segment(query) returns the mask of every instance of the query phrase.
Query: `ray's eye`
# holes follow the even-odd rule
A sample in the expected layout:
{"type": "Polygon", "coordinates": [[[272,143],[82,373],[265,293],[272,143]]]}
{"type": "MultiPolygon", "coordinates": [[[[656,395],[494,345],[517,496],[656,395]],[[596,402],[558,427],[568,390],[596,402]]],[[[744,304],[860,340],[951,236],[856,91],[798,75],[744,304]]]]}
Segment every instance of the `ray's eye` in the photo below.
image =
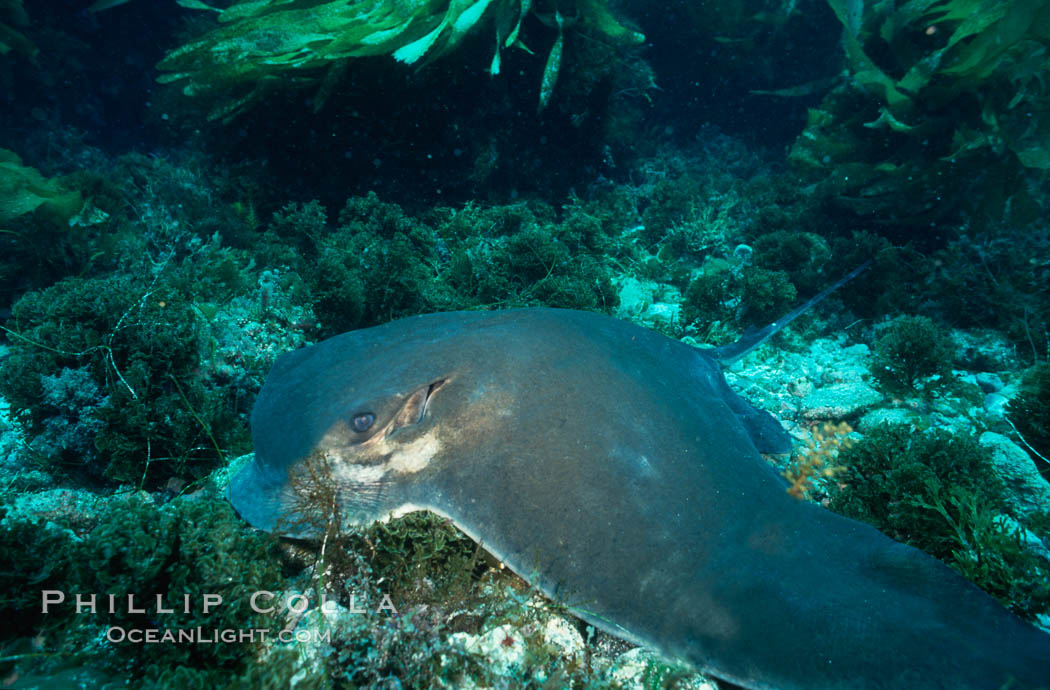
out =
{"type": "Polygon", "coordinates": [[[375,418],[374,414],[368,413],[362,413],[354,416],[351,421],[351,427],[354,432],[361,433],[369,430],[374,422],[375,418]]]}

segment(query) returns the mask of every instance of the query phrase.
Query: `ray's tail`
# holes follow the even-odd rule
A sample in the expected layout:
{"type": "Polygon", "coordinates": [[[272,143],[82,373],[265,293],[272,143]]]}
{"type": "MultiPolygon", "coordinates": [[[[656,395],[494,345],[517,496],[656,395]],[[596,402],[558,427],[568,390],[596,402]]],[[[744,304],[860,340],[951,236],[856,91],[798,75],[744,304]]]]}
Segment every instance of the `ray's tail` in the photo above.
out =
{"type": "Polygon", "coordinates": [[[818,303],[868,268],[872,263],[870,259],[798,307],[784,315],[780,318],[760,329],[747,331],[738,341],[728,345],[714,348],[707,351],[725,367],[742,358],[818,303]]]}

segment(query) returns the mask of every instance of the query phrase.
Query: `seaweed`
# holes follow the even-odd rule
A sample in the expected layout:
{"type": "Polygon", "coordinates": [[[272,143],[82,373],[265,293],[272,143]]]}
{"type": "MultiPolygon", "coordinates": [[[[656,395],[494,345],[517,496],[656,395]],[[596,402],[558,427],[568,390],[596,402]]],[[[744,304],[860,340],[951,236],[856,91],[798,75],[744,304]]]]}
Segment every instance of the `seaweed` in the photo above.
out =
{"type": "Polygon", "coordinates": [[[1025,373],[1018,395],[1007,404],[1007,413],[1011,422],[1027,446],[1045,460],[1050,456],[1050,363],[1043,362],[1034,366],[1025,373]]]}
{"type": "Polygon", "coordinates": [[[919,227],[958,218],[960,210],[978,211],[977,217],[1024,223],[1034,220],[1031,201],[1023,183],[1025,171],[1050,169],[1050,95],[1043,79],[1050,62],[1050,4],[1044,0],[942,0],[901,3],[851,3],[844,0],[828,0],[843,26],[849,80],[833,89],[819,106],[810,110],[805,132],[796,140],[789,157],[802,168],[813,172],[827,199],[858,216],[887,225],[919,227]]]}
{"type": "Polygon", "coordinates": [[[6,223],[20,216],[36,211],[44,214],[52,223],[67,224],[84,208],[84,201],[79,191],[65,188],[61,182],[54,178],[45,178],[38,170],[23,165],[20,157],[12,151],[0,148],[0,223],[6,223]]]}
{"type": "Polygon", "coordinates": [[[288,206],[274,216],[268,234],[269,263],[289,263],[303,279],[312,297],[325,334],[333,334],[424,312],[500,307],[545,306],[609,311],[619,303],[611,278],[611,266],[602,251],[612,242],[599,222],[576,210],[561,220],[544,204],[510,204],[487,207],[469,205],[460,209],[437,207],[421,218],[406,213],[399,205],[382,202],[375,193],[348,199],[333,228],[327,224],[324,209],[315,202],[300,206],[288,206]],[[298,246],[303,256],[287,251],[288,242],[298,246]]]}
{"type": "Polygon", "coordinates": [[[882,426],[839,452],[838,463],[846,468],[829,487],[830,508],[849,517],[870,523],[893,539],[915,546],[950,565],[1019,614],[1030,619],[1050,609],[1050,562],[1028,547],[1023,526],[1002,517],[1004,488],[992,470],[990,452],[968,437],[954,436],[942,430],[918,434],[906,426],[882,426]]]}
{"type": "Polygon", "coordinates": [[[59,665],[69,654],[90,656],[92,666],[124,671],[139,679],[162,676],[179,666],[228,672],[243,671],[252,650],[261,650],[261,638],[217,644],[136,644],[119,639],[130,630],[202,630],[208,633],[229,629],[275,629],[271,616],[251,609],[251,595],[257,591],[277,591],[284,585],[273,537],[249,530],[224,500],[208,496],[181,497],[160,506],[141,492],[108,500],[87,528],[59,518],[60,525],[38,517],[9,512],[0,524],[0,547],[10,568],[2,574],[6,586],[2,609],[8,624],[4,637],[41,630],[44,649],[38,656],[59,665]],[[100,653],[92,650],[98,632],[105,631],[113,642],[100,653]],[[206,607],[205,595],[221,597],[221,604],[206,607]],[[74,596],[80,593],[83,604],[95,603],[77,612],[74,596]],[[43,590],[48,590],[51,603],[43,612],[43,590]],[[111,604],[108,594],[117,595],[111,604]]]}
{"type": "Polygon", "coordinates": [[[28,24],[28,19],[23,4],[23,0],[0,0],[0,56],[15,51],[32,60],[39,52],[39,48],[23,34],[13,27],[28,24]]]}
{"type": "Polygon", "coordinates": [[[421,0],[417,2],[346,0],[243,0],[218,13],[219,26],[169,53],[158,65],[161,83],[184,82],[183,94],[212,102],[209,119],[231,120],[274,91],[295,88],[314,88],[314,108],[319,110],[334,87],[344,76],[349,60],[385,55],[407,64],[427,62],[456,49],[476,25],[491,23],[496,49],[488,69],[491,74],[499,74],[502,51],[519,44],[523,21],[533,13],[558,26],[558,37],[551,49],[540,93],[541,110],[548,100],[558,73],[564,25],[576,24],[616,42],[641,43],[643,36],[620,25],[608,8],[606,0],[572,0],[558,4],[509,0],[421,0]]]}
{"type": "Polygon", "coordinates": [[[87,279],[69,278],[41,291],[29,293],[16,303],[8,329],[12,351],[0,372],[0,391],[24,420],[41,462],[92,483],[129,483],[135,486],[162,484],[172,477],[199,478],[218,465],[225,450],[241,447],[247,442],[232,389],[221,390],[203,376],[202,365],[209,343],[208,329],[193,305],[166,281],[149,281],[126,275],[87,279]],[[80,426],[81,437],[60,443],[55,438],[59,425],[77,420],[91,423],[80,426]]]}
{"type": "Polygon", "coordinates": [[[872,371],[879,383],[891,392],[899,394],[911,392],[920,389],[927,392],[944,386],[952,379],[951,367],[954,357],[954,350],[947,332],[931,319],[921,316],[902,316],[891,322],[878,337],[875,344],[875,356],[872,371]]]}
{"type": "MultiPolygon", "coordinates": [[[[733,263],[720,259],[711,259],[705,263],[702,270],[690,283],[685,292],[682,307],[682,315],[685,322],[695,325],[721,323],[729,325],[738,330],[746,326],[763,326],[787,311],[795,304],[797,293],[786,272],[733,263]]],[[[732,332],[726,332],[724,337],[732,337],[732,332]]]]}

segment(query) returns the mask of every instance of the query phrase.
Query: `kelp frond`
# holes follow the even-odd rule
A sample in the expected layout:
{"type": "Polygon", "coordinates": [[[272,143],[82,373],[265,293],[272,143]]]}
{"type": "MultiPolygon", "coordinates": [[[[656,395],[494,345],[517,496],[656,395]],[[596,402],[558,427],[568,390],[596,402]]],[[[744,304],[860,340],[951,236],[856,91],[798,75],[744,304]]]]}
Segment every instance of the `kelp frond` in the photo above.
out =
{"type": "MultiPolygon", "coordinates": [[[[517,43],[522,20],[536,9],[530,0],[305,0],[243,0],[218,13],[220,25],[203,36],[169,53],[157,66],[165,73],[158,79],[163,83],[182,82],[185,95],[210,99],[217,104],[208,118],[230,120],[270,91],[297,86],[319,86],[315,109],[322,105],[331,75],[340,73],[347,59],[388,55],[405,64],[421,64],[455,49],[472,30],[484,24],[495,27],[496,53],[489,72],[499,72],[499,51],[517,43]]],[[[558,5],[561,14],[579,17],[580,24],[617,42],[639,42],[643,37],[619,24],[606,6],[607,0],[568,0],[558,5]]]]}
{"type": "Polygon", "coordinates": [[[29,22],[23,6],[23,0],[0,0],[0,56],[14,51],[31,58],[39,52],[37,47],[21,33],[14,28],[25,25],[29,22]]]}

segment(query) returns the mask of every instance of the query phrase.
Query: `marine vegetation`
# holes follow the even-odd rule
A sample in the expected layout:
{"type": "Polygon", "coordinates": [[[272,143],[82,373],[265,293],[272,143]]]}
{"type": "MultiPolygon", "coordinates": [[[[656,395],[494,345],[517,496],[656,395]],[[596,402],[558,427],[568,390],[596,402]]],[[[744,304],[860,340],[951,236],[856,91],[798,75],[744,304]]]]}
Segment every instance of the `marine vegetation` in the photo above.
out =
{"type": "Polygon", "coordinates": [[[574,209],[559,221],[553,209],[539,201],[484,208],[472,205],[457,209],[437,206],[424,218],[415,218],[397,205],[383,202],[374,193],[348,199],[331,229],[324,207],[317,203],[291,204],[275,213],[264,241],[263,256],[269,265],[285,265],[304,277],[325,334],[332,334],[417,313],[486,307],[540,305],[608,311],[619,303],[602,250],[613,243],[599,224],[580,209],[574,209]]]}
{"type": "Polygon", "coordinates": [[[1017,223],[1034,220],[1035,206],[1021,181],[1026,169],[1050,170],[1050,93],[1044,76],[1050,68],[1050,3],[1045,0],[914,0],[904,3],[869,3],[828,0],[843,26],[849,80],[829,92],[821,105],[810,110],[808,125],[793,147],[790,159],[814,173],[814,178],[836,205],[881,224],[924,224],[952,216],[962,208],[978,211],[978,217],[1002,218],[1004,211],[1017,223]],[[981,193],[967,196],[976,187],[981,193]]]}
{"type": "Polygon", "coordinates": [[[568,0],[557,4],[541,0],[383,0],[379,2],[360,0],[243,0],[218,13],[220,26],[168,54],[157,66],[166,73],[158,79],[163,83],[184,82],[183,93],[215,102],[208,119],[231,119],[274,90],[314,88],[314,108],[319,109],[344,75],[350,59],[386,55],[406,64],[423,64],[455,49],[476,26],[488,24],[493,32],[494,54],[488,69],[493,76],[500,72],[502,51],[515,46],[525,48],[521,34],[523,21],[532,14],[557,30],[538,92],[541,110],[549,101],[561,64],[565,29],[575,25],[616,42],[639,43],[644,37],[620,24],[610,11],[605,0],[568,0]]]}
{"type": "Polygon", "coordinates": [[[38,52],[38,48],[28,39],[14,27],[23,26],[29,22],[23,4],[23,0],[0,0],[0,55],[4,55],[10,52],[15,51],[31,58],[38,52]]]}
{"type": "Polygon", "coordinates": [[[1024,376],[1019,395],[1009,402],[1007,411],[1012,424],[1031,450],[1041,455],[1045,461],[1050,455],[1050,363],[1043,362],[1031,368],[1024,376]]]}
{"type": "Polygon", "coordinates": [[[982,230],[962,233],[934,256],[929,292],[924,299],[940,306],[942,317],[956,328],[993,328],[1006,334],[1015,345],[1018,356],[1030,363],[1046,360],[1050,349],[1050,302],[1047,298],[1050,281],[1050,262],[1044,258],[1050,255],[1050,232],[1044,221],[1024,229],[1007,221],[988,225],[982,230]]]}
{"type": "Polygon", "coordinates": [[[786,311],[796,299],[797,293],[786,272],[745,265],[720,259],[706,261],[699,274],[688,284],[682,306],[682,315],[685,322],[700,325],[707,325],[708,332],[713,332],[710,327],[711,322],[727,322],[733,325],[759,326],[767,323],[786,311]]]}
{"type": "Polygon", "coordinates": [[[135,486],[180,477],[185,479],[201,477],[222,459],[220,450],[245,443],[234,398],[218,389],[201,374],[202,358],[208,351],[208,327],[195,308],[169,284],[122,275],[109,278],[69,278],[45,290],[30,293],[17,302],[8,325],[12,352],[0,373],[0,389],[35,439],[30,446],[38,461],[54,471],[67,471],[90,483],[129,483],[135,486]]]}
{"type": "Polygon", "coordinates": [[[153,489],[173,479],[186,483],[201,478],[248,442],[244,422],[256,390],[277,351],[302,344],[314,320],[293,277],[271,270],[255,270],[249,253],[223,244],[240,244],[245,223],[220,198],[215,175],[202,187],[204,174],[133,153],[103,172],[77,173],[77,185],[108,210],[107,220],[91,228],[62,226],[53,236],[42,232],[41,210],[13,220],[0,268],[15,267],[22,273],[19,284],[3,284],[14,303],[2,328],[9,350],[0,373],[0,392],[30,437],[23,462],[94,487],[124,484],[153,489]],[[133,199],[126,199],[118,184],[137,191],[133,199]]]}
{"type": "Polygon", "coordinates": [[[845,471],[845,467],[836,463],[839,454],[850,447],[854,441],[848,436],[854,431],[846,421],[837,424],[825,423],[815,430],[805,446],[782,474],[788,483],[787,493],[798,499],[810,498],[815,491],[823,487],[837,475],[845,471]]]}
{"type": "Polygon", "coordinates": [[[944,561],[1020,615],[1031,618],[1050,609],[1050,562],[1028,547],[1025,526],[1003,515],[1003,486],[993,473],[989,451],[977,444],[973,439],[939,430],[920,434],[904,426],[881,426],[843,450],[836,461],[845,468],[829,487],[830,508],[847,516],[870,523],[890,537],[916,547],[944,561]]]}
{"type": "Polygon", "coordinates": [[[924,390],[943,385],[950,379],[954,352],[948,332],[932,320],[923,316],[902,316],[889,323],[879,335],[875,344],[875,356],[872,371],[876,379],[892,393],[900,394],[915,390],[921,386],[924,390]]]}
{"type": "MultiPolygon", "coordinates": [[[[225,500],[212,491],[158,505],[147,494],[139,493],[113,498],[96,511],[35,517],[10,505],[0,504],[0,549],[12,558],[0,574],[0,612],[5,618],[5,631],[25,633],[45,623],[44,630],[58,632],[53,640],[45,631],[40,641],[50,652],[37,655],[59,662],[103,633],[107,627],[194,629],[214,630],[273,627],[272,616],[249,609],[251,594],[258,590],[279,591],[284,583],[273,538],[246,529],[225,500]],[[75,615],[73,593],[97,594],[97,611],[75,615]],[[64,592],[66,600],[43,613],[41,589],[64,592]],[[205,611],[202,605],[205,594],[221,595],[223,604],[205,611]],[[121,602],[111,613],[107,611],[106,594],[119,593],[121,602]],[[137,613],[123,601],[125,593],[135,593],[137,613]],[[162,615],[156,611],[157,596],[172,613],[162,615]],[[190,598],[189,611],[184,605],[184,595],[190,598]]],[[[155,677],[183,665],[206,667],[214,673],[239,669],[262,642],[258,639],[224,644],[106,644],[106,655],[92,655],[90,665],[143,677],[155,677]]]]}
{"type": "Polygon", "coordinates": [[[12,151],[0,148],[0,224],[9,222],[15,218],[38,210],[53,222],[67,223],[79,213],[85,204],[79,191],[68,189],[56,178],[46,178],[36,169],[22,165],[22,159],[12,151]]]}

